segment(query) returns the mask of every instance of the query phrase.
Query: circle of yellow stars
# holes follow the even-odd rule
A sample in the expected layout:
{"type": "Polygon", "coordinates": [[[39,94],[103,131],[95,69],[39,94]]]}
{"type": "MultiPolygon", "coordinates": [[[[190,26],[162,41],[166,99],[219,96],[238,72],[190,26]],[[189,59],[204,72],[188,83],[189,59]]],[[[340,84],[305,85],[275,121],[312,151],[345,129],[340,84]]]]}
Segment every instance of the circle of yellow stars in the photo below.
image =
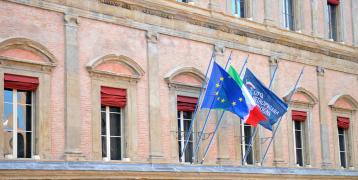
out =
{"type": "MultiPolygon", "coordinates": [[[[227,101],[223,98],[217,97],[217,100],[221,102],[221,103],[225,103],[227,101]]],[[[236,106],[237,104],[236,100],[235,102],[234,100],[231,104],[233,105],[231,106],[236,106]]],[[[220,82],[215,85],[217,89],[218,88],[219,88],[221,84],[220,82]]],[[[216,91],[215,96],[218,96],[219,95],[219,91],[216,91]]],[[[239,98],[238,101],[241,102],[244,100],[241,98],[239,98]]],[[[225,79],[222,77],[220,77],[220,81],[222,81],[225,79]]]]}

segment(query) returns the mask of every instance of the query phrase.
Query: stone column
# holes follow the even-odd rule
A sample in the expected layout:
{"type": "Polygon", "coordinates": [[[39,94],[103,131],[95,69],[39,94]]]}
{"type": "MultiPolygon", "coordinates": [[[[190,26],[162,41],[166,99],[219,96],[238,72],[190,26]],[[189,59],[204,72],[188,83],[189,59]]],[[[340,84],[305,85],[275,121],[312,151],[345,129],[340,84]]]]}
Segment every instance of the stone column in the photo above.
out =
{"type": "Polygon", "coordinates": [[[65,20],[65,80],[65,112],[64,116],[65,120],[65,160],[78,160],[83,158],[80,149],[80,125],[81,121],[80,116],[80,85],[79,68],[78,45],[78,37],[77,33],[78,27],[78,16],[71,14],[65,14],[64,20],[65,20]]]}
{"type": "MultiPolygon", "coordinates": [[[[281,137],[285,136],[284,135],[282,131],[282,128],[279,128],[276,133],[277,133],[275,138],[273,141],[273,165],[277,166],[278,167],[282,167],[287,165],[287,163],[286,159],[283,155],[284,148],[282,148],[283,146],[282,138],[278,138],[281,137]]],[[[269,60],[270,72],[270,80],[273,75],[275,69],[278,65],[279,61],[279,58],[276,56],[271,56],[269,60]]],[[[277,82],[274,81],[272,85],[271,89],[274,93],[277,89],[277,82]]],[[[273,127],[276,128],[276,126],[273,127]]]]}
{"type": "Polygon", "coordinates": [[[320,4],[321,3],[323,3],[323,5],[324,11],[323,9],[324,17],[324,34],[320,36],[319,37],[328,39],[329,37],[329,26],[328,21],[329,23],[328,8],[327,1],[325,0],[321,0],[320,4]]]}
{"type": "Polygon", "coordinates": [[[353,40],[353,45],[357,47],[358,47],[358,1],[354,0],[351,1],[352,5],[352,24],[353,40]]]}
{"type": "Polygon", "coordinates": [[[318,35],[318,12],[319,14],[318,5],[318,0],[311,0],[311,22],[312,36],[317,37],[318,35]]]}
{"type": "Polygon", "coordinates": [[[324,73],[325,69],[322,67],[317,66],[317,82],[318,90],[319,108],[319,112],[320,130],[321,150],[322,162],[321,164],[322,168],[327,168],[331,167],[329,139],[329,133],[327,123],[327,115],[326,117],[327,111],[327,106],[325,90],[325,84],[324,73]]]}
{"type": "Polygon", "coordinates": [[[275,24],[273,17],[273,12],[272,7],[274,3],[273,4],[273,0],[264,0],[264,23],[268,25],[274,26],[275,24]]]}
{"type": "Polygon", "coordinates": [[[339,38],[338,40],[343,43],[347,42],[346,41],[346,31],[347,33],[346,28],[347,30],[346,25],[346,15],[345,17],[346,11],[344,10],[345,8],[345,2],[344,0],[340,0],[339,9],[339,38]]]}
{"type": "Polygon", "coordinates": [[[149,95],[148,93],[149,101],[149,140],[150,146],[149,161],[154,163],[162,160],[163,158],[162,152],[161,135],[161,129],[160,98],[160,90],[159,77],[158,44],[158,33],[153,31],[148,31],[146,35],[147,41],[147,56],[148,70],[147,68],[148,76],[148,85],[149,95]]]}

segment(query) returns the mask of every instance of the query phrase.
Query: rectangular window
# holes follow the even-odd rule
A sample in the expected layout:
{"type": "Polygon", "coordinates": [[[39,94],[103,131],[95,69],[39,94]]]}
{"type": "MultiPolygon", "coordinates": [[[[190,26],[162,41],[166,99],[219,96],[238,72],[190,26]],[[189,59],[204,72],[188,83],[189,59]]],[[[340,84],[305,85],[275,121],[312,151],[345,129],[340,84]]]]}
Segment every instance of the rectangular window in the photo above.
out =
{"type": "Polygon", "coordinates": [[[245,0],[232,0],[232,13],[236,16],[243,18],[246,17],[245,14],[246,13],[245,10],[245,0]]]}
{"type": "Polygon", "coordinates": [[[347,145],[346,140],[347,135],[345,134],[347,134],[347,130],[343,128],[338,127],[338,133],[339,145],[339,149],[340,157],[341,167],[346,168],[347,168],[347,145]]]}
{"type": "Polygon", "coordinates": [[[329,31],[329,39],[334,39],[332,40],[337,41],[337,5],[330,3],[328,3],[328,15],[329,31]]]}
{"type": "Polygon", "coordinates": [[[33,125],[34,113],[34,95],[33,91],[4,88],[4,105],[3,122],[4,137],[5,135],[4,147],[5,155],[11,158],[30,158],[33,156],[34,142],[34,129],[33,125]]]}
{"type": "Polygon", "coordinates": [[[105,160],[120,160],[122,159],[123,139],[123,134],[122,109],[118,107],[105,106],[101,106],[101,130],[102,152],[102,158],[105,160]]]}
{"type": "Polygon", "coordinates": [[[283,11],[284,23],[284,27],[290,30],[294,30],[294,23],[293,6],[293,0],[283,0],[283,11]]]}
{"type": "Polygon", "coordinates": [[[177,2],[189,3],[188,2],[189,0],[177,0],[177,2]]]}
{"type": "Polygon", "coordinates": [[[179,150],[178,148],[179,154],[179,161],[182,162],[192,162],[193,144],[193,136],[191,135],[186,149],[183,155],[181,154],[183,150],[185,143],[186,143],[185,138],[187,137],[188,133],[192,133],[193,132],[189,132],[190,125],[192,118],[193,113],[192,112],[178,111],[178,144],[179,150]]]}
{"type": "MultiPolygon", "coordinates": [[[[242,145],[241,144],[242,152],[242,158],[244,158],[245,154],[249,147],[250,142],[253,134],[253,127],[252,129],[251,125],[245,123],[241,123],[242,145]]],[[[246,160],[246,164],[251,165],[255,164],[254,163],[254,146],[252,146],[250,152],[247,156],[246,160]]]]}
{"type": "Polygon", "coordinates": [[[294,127],[294,132],[295,146],[296,164],[299,166],[303,166],[304,164],[304,122],[298,121],[293,121],[294,127]]]}

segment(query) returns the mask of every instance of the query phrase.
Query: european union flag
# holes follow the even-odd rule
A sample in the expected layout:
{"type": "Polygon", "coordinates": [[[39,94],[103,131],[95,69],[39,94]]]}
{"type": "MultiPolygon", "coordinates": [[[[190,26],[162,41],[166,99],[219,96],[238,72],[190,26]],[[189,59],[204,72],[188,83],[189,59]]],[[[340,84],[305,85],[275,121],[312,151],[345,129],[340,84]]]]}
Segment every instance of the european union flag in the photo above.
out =
{"type": "Polygon", "coordinates": [[[284,115],[286,112],[288,107],[286,103],[284,102],[271,91],[267,88],[265,86],[262,82],[259,81],[249,69],[246,69],[246,72],[244,77],[243,80],[246,86],[256,103],[260,108],[261,112],[264,114],[267,119],[267,121],[261,121],[260,123],[263,127],[272,131],[272,125],[276,123],[280,117],[284,115]]]}
{"type": "Polygon", "coordinates": [[[221,67],[215,62],[214,63],[211,74],[207,88],[201,108],[220,109],[234,113],[242,119],[248,114],[249,110],[242,92],[240,87],[230,75],[221,67]]]}

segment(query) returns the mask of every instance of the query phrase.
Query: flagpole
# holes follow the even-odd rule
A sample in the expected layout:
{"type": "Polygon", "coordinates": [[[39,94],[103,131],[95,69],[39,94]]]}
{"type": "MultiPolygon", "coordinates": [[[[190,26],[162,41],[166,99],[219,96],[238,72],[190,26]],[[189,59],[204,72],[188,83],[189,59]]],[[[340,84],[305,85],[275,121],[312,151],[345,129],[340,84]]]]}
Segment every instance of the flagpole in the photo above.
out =
{"type": "MultiPolygon", "coordinates": [[[[247,160],[247,157],[250,152],[251,152],[253,144],[255,140],[255,137],[258,131],[258,129],[256,126],[252,136],[251,137],[250,142],[248,148],[248,149],[245,153],[244,157],[242,161],[242,165],[244,165],[247,160]]],[[[276,76],[277,68],[278,70],[278,64],[275,68],[269,84],[269,90],[271,90],[272,84],[276,76]]]]}
{"type": "MultiPolygon", "coordinates": [[[[211,112],[212,109],[211,108],[214,103],[214,101],[213,101],[210,106],[210,108],[205,120],[202,130],[200,132],[199,138],[196,144],[194,154],[193,152],[192,161],[194,162],[196,155],[198,152],[202,138],[204,131],[206,128],[211,112]]],[[[227,62],[225,66],[225,70],[230,62],[231,62],[232,50],[227,61],[227,62]]]]}
{"type": "MultiPolygon", "coordinates": [[[[212,145],[215,135],[216,136],[218,129],[220,126],[222,122],[223,118],[224,115],[226,111],[223,111],[216,126],[212,136],[208,145],[205,150],[201,163],[202,165],[207,155],[209,150],[212,145]]],[[[242,74],[244,68],[247,63],[249,55],[246,58],[244,63],[240,71],[240,75],[241,77],[241,72],[242,74]]]]}
{"type": "MultiPolygon", "coordinates": [[[[209,64],[208,65],[205,75],[205,78],[202,83],[199,94],[198,101],[196,104],[195,108],[190,125],[187,135],[184,140],[185,143],[183,148],[182,149],[181,155],[180,158],[183,156],[186,149],[191,135],[192,135],[192,131],[196,117],[197,110],[199,107],[199,105],[201,98],[204,86],[206,85],[206,79],[211,65],[213,60],[215,57],[215,52],[213,49],[209,64]]],[[[185,135],[185,132],[184,133],[185,135]]]]}
{"type": "MultiPolygon", "coordinates": [[[[265,151],[264,155],[260,163],[261,163],[261,166],[265,160],[269,148],[272,143],[272,142],[275,137],[277,130],[278,129],[283,116],[281,116],[274,131],[271,139],[268,146],[265,151]]],[[[299,81],[300,81],[304,71],[304,67],[303,67],[299,76],[296,82],[292,92],[289,97],[288,99],[288,103],[290,103],[292,98],[295,93],[297,89],[297,87],[299,83],[299,81]]]]}

